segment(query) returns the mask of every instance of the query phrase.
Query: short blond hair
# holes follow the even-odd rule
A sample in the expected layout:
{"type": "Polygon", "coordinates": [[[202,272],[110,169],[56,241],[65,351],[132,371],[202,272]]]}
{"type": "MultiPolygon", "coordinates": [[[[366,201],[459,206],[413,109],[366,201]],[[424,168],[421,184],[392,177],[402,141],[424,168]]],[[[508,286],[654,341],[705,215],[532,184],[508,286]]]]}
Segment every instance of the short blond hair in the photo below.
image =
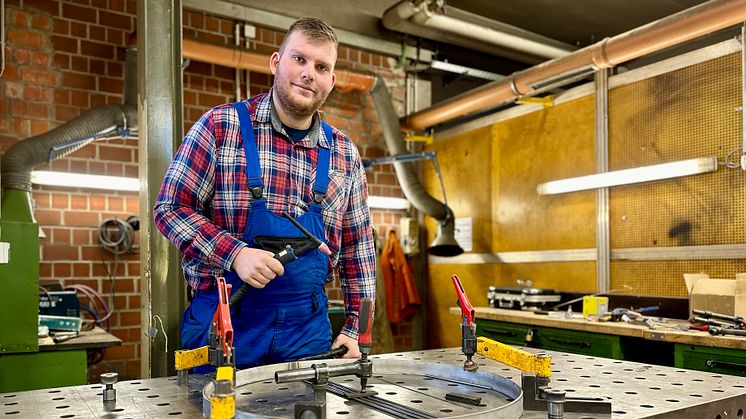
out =
{"type": "Polygon", "coordinates": [[[333,28],[324,21],[320,19],[311,17],[305,17],[297,20],[290,26],[280,46],[279,51],[281,55],[291,34],[295,32],[300,32],[313,42],[322,42],[327,41],[332,43],[336,49],[338,46],[338,41],[336,33],[333,28]]]}

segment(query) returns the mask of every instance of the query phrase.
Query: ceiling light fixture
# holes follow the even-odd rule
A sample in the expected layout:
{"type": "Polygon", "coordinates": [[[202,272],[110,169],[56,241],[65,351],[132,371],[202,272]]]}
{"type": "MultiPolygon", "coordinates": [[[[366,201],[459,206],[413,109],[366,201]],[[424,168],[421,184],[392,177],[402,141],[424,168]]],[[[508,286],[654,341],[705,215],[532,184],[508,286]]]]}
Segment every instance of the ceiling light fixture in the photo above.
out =
{"type": "Polygon", "coordinates": [[[97,175],[64,172],[42,171],[32,171],[31,176],[31,182],[38,185],[57,186],[77,188],[98,189],[105,190],[139,192],[140,188],[140,181],[138,178],[97,175]]]}
{"type": "Polygon", "coordinates": [[[585,176],[564,179],[542,183],[537,186],[537,192],[541,195],[548,195],[600,188],[638,183],[679,177],[715,171],[718,167],[717,157],[703,157],[699,158],[614,171],[585,176]]]}
{"type": "Polygon", "coordinates": [[[368,202],[370,209],[385,209],[404,210],[408,210],[411,205],[409,201],[403,198],[390,197],[378,196],[368,196],[368,202]]]}

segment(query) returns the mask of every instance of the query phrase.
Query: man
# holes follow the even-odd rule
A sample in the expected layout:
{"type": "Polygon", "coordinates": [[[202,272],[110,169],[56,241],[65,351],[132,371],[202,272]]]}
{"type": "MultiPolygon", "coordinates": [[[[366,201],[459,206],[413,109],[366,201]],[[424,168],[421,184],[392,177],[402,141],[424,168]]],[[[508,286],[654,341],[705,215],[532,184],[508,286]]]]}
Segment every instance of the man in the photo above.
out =
{"type": "Polygon", "coordinates": [[[342,346],[347,348],[346,358],[359,358],[357,334],[360,299],[375,296],[375,259],[367,196],[366,177],[357,148],[344,134],[321,121],[318,111],[334,86],[337,39],[334,30],[318,18],[302,18],[291,25],[278,51],[271,55],[269,65],[275,80],[270,92],[238,103],[218,106],[205,113],[188,132],[167,172],[153,212],[158,229],[185,254],[182,262],[185,278],[194,291],[194,299],[182,316],[181,346],[190,350],[207,344],[209,326],[217,304],[216,277],[224,275],[235,291],[244,283],[250,286],[245,296],[237,303],[232,315],[237,366],[242,368],[294,360],[342,346]],[[347,318],[340,335],[332,342],[324,283],[332,278],[332,269],[338,270],[344,295],[347,318]],[[272,256],[281,249],[304,242],[304,235],[282,213],[286,212],[331,249],[329,257],[316,248],[284,266],[272,256]]]}

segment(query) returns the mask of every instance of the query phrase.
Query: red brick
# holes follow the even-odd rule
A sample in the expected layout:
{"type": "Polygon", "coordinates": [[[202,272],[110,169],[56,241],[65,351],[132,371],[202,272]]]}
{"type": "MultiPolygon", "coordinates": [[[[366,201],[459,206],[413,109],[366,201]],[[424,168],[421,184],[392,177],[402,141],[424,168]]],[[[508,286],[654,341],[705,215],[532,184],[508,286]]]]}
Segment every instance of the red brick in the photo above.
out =
{"type": "Polygon", "coordinates": [[[69,195],[65,194],[52,194],[52,208],[56,209],[60,209],[64,210],[69,208],[69,195]]]}
{"type": "Polygon", "coordinates": [[[126,200],[126,211],[130,213],[136,214],[140,214],[139,213],[140,202],[139,197],[127,197],[126,200]]]}
{"type": "Polygon", "coordinates": [[[39,266],[39,274],[41,278],[48,278],[52,276],[52,263],[46,263],[42,261],[39,266]]]}
{"type": "Polygon", "coordinates": [[[90,162],[89,167],[89,173],[92,174],[104,175],[106,174],[105,165],[104,163],[95,161],[96,162],[90,162]]]}
{"type": "Polygon", "coordinates": [[[45,51],[31,51],[31,62],[33,66],[48,67],[51,63],[51,57],[49,53],[45,51]]]}
{"type": "Polygon", "coordinates": [[[126,177],[133,178],[137,178],[139,177],[139,173],[138,166],[136,165],[125,164],[124,169],[124,176],[126,177]]]}
{"type": "Polygon", "coordinates": [[[70,25],[70,34],[77,38],[88,38],[88,25],[84,23],[76,22],[72,21],[70,25]]]}
{"type": "Polygon", "coordinates": [[[141,307],[141,296],[139,295],[130,295],[128,298],[128,308],[131,309],[135,309],[139,310],[141,307]]]}
{"type": "Polygon", "coordinates": [[[52,18],[43,15],[35,14],[32,18],[31,22],[32,28],[39,30],[47,30],[52,28],[52,18]]]}
{"type": "MultiPolygon", "coordinates": [[[[129,359],[135,357],[135,346],[128,344],[124,344],[119,346],[115,346],[107,348],[106,355],[106,359],[129,359]]],[[[120,313],[120,318],[124,317],[125,313],[120,313]]],[[[139,324],[139,312],[138,314],[137,324],[139,324]]],[[[123,324],[120,320],[120,324],[123,324]]]]}
{"type": "Polygon", "coordinates": [[[111,211],[124,211],[124,198],[115,196],[110,196],[107,198],[108,202],[108,210],[111,211]]]}
{"type": "Polygon", "coordinates": [[[2,79],[5,81],[12,80],[18,80],[20,79],[18,70],[18,66],[15,64],[7,63],[6,66],[5,70],[2,75],[2,79]]]}
{"type": "Polygon", "coordinates": [[[131,16],[126,15],[118,13],[114,13],[102,10],[99,13],[99,23],[104,26],[118,28],[123,30],[130,31],[133,29],[132,24],[132,20],[131,16]]]}
{"type": "Polygon", "coordinates": [[[69,52],[69,53],[78,54],[78,40],[72,37],[65,36],[59,35],[51,35],[51,41],[53,46],[56,51],[69,52]]]}
{"type": "Polygon", "coordinates": [[[96,90],[96,81],[94,76],[83,74],[69,73],[65,73],[63,76],[62,85],[66,87],[76,88],[90,90],[96,90]]]}
{"type": "Polygon", "coordinates": [[[119,12],[124,12],[125,10],[125,1],[123,0],[109,0],[109,9],[112,10],[119,12]]]}
{"type": "Polygon", "coordinates": [[[24,91],[22,83],[9,82],[5,82],[5,96],[9,98],[20,99],[23,97],[24,91]]]}
{"type": "Polygon", "coordinates": [[[72,240],[73,244],[78,245],[87,245],[92,243],[90,239],[91,235],[90,230],[75,229],[72,233],[72,240]]]}
{"type": "Polygon", "coordinates": [[[72,272],[71,263],[53,263],[53,273],[54,277],[58,278],[62,278],[71,277],[72,272]]]}
{"type": "Polygon", "coordinates": [[[95,146],[96,145],[90,144],[86,146],[85,146],[70,154],[71,157],[84,158],[94,158],[95,156],[95,146]]]}
{"type": "Polygon", "coordinates": [[[79,108],[75,108],[67,106],[55,106],[55,116],[56,120],[64,122],[68,121],[72,119],[80,114],[79,108]]]}
{"type": "Polygon", "coordinates": [[[43,48],[44,46],[45,39],[42,33],[28,30],[9,30],[6,35],[8,44],[21,46],[30,48],[39,49],[43,48]]]}
{"type": "Polygon", "coordinates": [[[110,160],[117,161],[128,162],[132,161],[131,151],[128,149],[120,147],[114,147],[100,145],[98,149],[99,160],[110,160]]]}
{"type": "Polygon", "coordinates": [[[57,84],[59,79],[59,74],[48,70],[28,69],[24,69],[22,76],[22,80],[25,81],[43,85],[51,85],[53,86],[57,84]]]}
{"type": "Polygon", "coordinates": [[[123,92],[123,81],[121,80],[109,78],[101,77],[99,79],[99,90],[101,91],[120,94],[123,92]]]}
{"type": "Polygon", "coordinates": [[[47,118],[49,113],[47,105],[40,103],[17,101],[13,103],[11,115],[14,117],[43,118],[47,118]]]}
{"type": "Polygon", "coordinates": [[[59,68],[63,70],[71,69],[70,68],[70,56],[67,54],[65,54],[57,52],[54,56],[54,65],[59,68]]]}
{"type": "Polygon", "coordinates": [[[47,120],[30,120],[31,126],[31,135],[38,135],[46,132],[50,130],[51,128],[50,122],[47,120]]]}
{"type": "Polygon", "coordinates": [[[88,263],[74,263],[73,266],[73,276],[76,277],[88,277],[91,275],[90,268],[90,264],[88,263]]]}
{"type": "Polygon", "coordinates": [[[114,59],[114,46],[96,42],[84,40],[80,40],[80,45],[81,53],[86,55],[103,59],[114,59]]]}
{"type": "Polygon", "coordinates": [[[70,21],[68,20],[57,18],[53,18],[54,25],[53,29],[54,33],[61,35],[68,35],[70,31],[70,21]]]}
{"type": "Polygon", "coordinates": [[[89,38],[94,41],[105,42],[107,41],[106,36],[107,31],[105,27],[94,25],[89,25],[89,38]]]}
{"type": "Polygon", "coordinates": [[[134,15],[137,11],[137,1],[135,0],[127,0],[126,5],[126,13],[134,15]]]}
{"type": "Polygon", "coordinates": [[[31,19],[31,15],[26,12],[15,10],[10,10],[10,16],[9,23],[12,25],[25,27],[29,26],[31,19]]]}
{"type": "Polygon", "coordinates": [[[78,211],[64,211],[64,225],[68,226],[91,227],[97,227],[100,221],[99,218],[99,214],[97,213],[78,211]]]}
{"type": "Polygon", "coordinates": [[[71,234],[69,229],[55,228],[51,230],[52,242],[56,244],[64,244],[69,245],[71,241],[71,234]]]}
{"type": "Polygon", "coordinates": [[[13,62],[23,65],[24,64],[29,64],[31,60],[31,55],[30,50],[26,49],[15,49],[13,52],[13,62]]]}
{"type": "Polygon", "coordinates": [[[71,56],[71,64],[70,68],[75,71],[83,73],[88,73],[88,58],[84,56],[71,56]]]}
{"type": "Polygon", "coordinates": [[[102,60],[91,58],[89,61],[89,72],[98,75],[103,75],[105,74],[106,62],[102,60]]]}
{"type": "Polygon", "coordinates": [[[32,197],[34,204],[35,208],[40,209],[47,209],[50,207],[51,199],[50,193],[46,192],[34,191],[32,197]]]}
{"type": "MultiPolygon", "coordinates": [[[[72,106],[88,109],[90,106],[89,98],[90,96],[87,91],[71,91],[70,98],[70,102],[72,106]]],[[[87,157],[94,157],[91,155],[87,157]]]]}
{"type": "Polygon", "coordinates": [[[43,11],[49,14],[55,15],[59,13],[59,5],[57,2],[53,2],[48,0],[25,0],[23,5],[28,7],[43,11]]]}
{"type": "Polygon", "coordinates": [[[111,77],[116,77],[118,78],[123,76],[123,67],[122,63],[117,62],[107,61],[106,63],[106,67],[105,74],[106,74],[111,77]]]}
{"type": "Polygon", "coordinates": [[[62,3],[62,16],[74,20],[80,20],[90,22],[95,24],[97,20],[96,13],[96,9],[89,8],[76,5],[68,3],[62,3]]]}
{"type": "Polygon", "coordinates": [[[73,209],[79,209],[83,210],[87,209],[88,205],[88,197],[83,195],[74,195],[70,196],[70,208],[73,209]]]}
{"type": "Polygon", "coordinates": [[[94,195],[90,197],[90,209],[96,211],[101,211],[106,209],[106,197],[94,195]]]}
{"type": "Polygon", "coordinates": [[[13,118],[12,121],[13,133],[27,138],[30,134],[30,124],[29,120],[20,118],[13,118]]]}
{"type": "MultiPolygon", "coordinates": [[[[132,360],[127,361],[126,366],[126,376],[128,380],[135,379],[141,376],[141,361],[138,359],[132,360]]],[[[139,352],[137,352],[138,356],[139,358],[139,352]]]]}
{"type": "Polygon", "coordinates": [[[78,260],[78,247],[70,246],[53,246],[49,245],[42,248],[43,260],[47,261],[64,260],[78,260]]]}
{"type": "Polygon", "coordinates": [[[24,99],[28,101],[40,102],[51,103],[53,100],[53,89],[46,87],[35,85],[26,85],[24,91],[24,99]]]}

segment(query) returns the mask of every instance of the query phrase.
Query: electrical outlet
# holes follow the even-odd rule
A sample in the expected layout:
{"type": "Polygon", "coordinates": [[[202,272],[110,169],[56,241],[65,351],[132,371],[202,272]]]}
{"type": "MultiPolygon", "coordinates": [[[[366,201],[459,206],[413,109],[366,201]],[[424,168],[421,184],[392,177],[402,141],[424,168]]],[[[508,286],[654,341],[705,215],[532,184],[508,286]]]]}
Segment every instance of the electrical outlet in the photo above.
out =
{"type": "Polygon", "coordinates": [[[740,163],[742,170],[745,170],[746,172],[746,154],[743,154],[741,157],[740,163]]]}

